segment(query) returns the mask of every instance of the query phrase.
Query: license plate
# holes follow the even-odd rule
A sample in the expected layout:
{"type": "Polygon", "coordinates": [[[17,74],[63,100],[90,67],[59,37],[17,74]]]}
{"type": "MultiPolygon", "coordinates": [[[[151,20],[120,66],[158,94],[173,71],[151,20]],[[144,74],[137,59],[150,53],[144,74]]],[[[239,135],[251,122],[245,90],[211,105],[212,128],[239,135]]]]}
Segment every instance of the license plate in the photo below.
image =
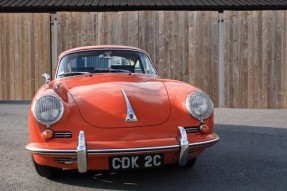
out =
{"type": "Polygon", "coordinates": [[[110,157],[109,159],[110,169],[116,170],[127,169],[136,169],[149,168],[153,168],[160,167],[164,165],[164,155],[162,154],[147,154],[149,155],[145,155],[125,156],[120,156],[110,157]]]}

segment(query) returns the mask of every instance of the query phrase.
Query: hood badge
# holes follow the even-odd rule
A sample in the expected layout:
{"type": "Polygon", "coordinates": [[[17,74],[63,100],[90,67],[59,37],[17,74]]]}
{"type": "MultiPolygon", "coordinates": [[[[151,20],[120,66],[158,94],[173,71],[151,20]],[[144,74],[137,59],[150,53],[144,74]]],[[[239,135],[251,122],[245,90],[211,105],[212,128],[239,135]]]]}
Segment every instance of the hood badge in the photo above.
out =
{"type": "Polygon", "coordinates": [[[125,99],[125,100],[127,107],[127,113],[126,120],[127,124],[129,122],[134,122],[138,121],[136,116],[134,112],[127,96],[124,90],[121,88],[122,93],[125,99]]]}

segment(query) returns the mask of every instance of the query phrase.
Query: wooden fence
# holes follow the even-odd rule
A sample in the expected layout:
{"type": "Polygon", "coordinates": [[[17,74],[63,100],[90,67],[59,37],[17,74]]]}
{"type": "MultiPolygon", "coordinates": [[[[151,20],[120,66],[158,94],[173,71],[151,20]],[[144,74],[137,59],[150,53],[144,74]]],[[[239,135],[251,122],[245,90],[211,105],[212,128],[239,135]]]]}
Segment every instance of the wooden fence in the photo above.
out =
{"type": "Polygon", "coordinates": [[[43,83],[41,76],[42,73],[51,71],[50,62],[50,14],[0,14],[0,40],[1,44],[0,55],[0,100],[30,100],[33,96],[35,92],[43,83]]]}
{"type": "MultiPolygon", "coordinates": [[[[50,25],[50,14],[23,14],[19,15],[7,14],[0,14],[1,55],[0,64],[1,83],[0,90],[0,100],[17,100],[30,99],[36,90],[41,84],[40,75],[45,71],[50,72],[51,55],[55,52],[58,54],[70,48],[87,45],[112,44],[119,44],[140,47],[149,53],[158,69],[161,78],[171,78],[184,81],[195,85],[208,93],[217,107],[220,94],[218,90],[218,69],[219,61],[218,54],[219,48],[218,43],[220,35],[225,40],[224,49],[224,101],[225,107],[247,108],[287,108],[287,59],[286,38],[287,16],[285,11],[224,12],[225,34],[219,34],[218,27],[218,12],[158,11],[136,11],[132,12],[111,12],[89,13],[59,12],[54,15],[55,23],[50,25]],[[18,78],[13,77],[16,69],[18,78]],[[3,47],[9,47],[5,51],[3,47]]],[[[55,61],[51,66],[55,68],[55,61]]]]}
{"type": "Polygon", "coordinates": [[[254,108],[287,108],[287,30],[287,11],[260,11],[252,12],[226,12],[225,31],[225,77],[225,105],[229,107],[254,108]]]}

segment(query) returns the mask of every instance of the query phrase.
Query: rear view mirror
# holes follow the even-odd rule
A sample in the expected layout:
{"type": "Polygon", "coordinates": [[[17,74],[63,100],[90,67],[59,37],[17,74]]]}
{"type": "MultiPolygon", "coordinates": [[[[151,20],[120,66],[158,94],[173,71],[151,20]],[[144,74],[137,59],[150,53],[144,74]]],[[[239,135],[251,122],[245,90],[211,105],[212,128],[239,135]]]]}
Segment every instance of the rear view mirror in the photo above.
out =
{"type": "Polygon", "coordinates": [[[106,52],[104,53],[100,55],[99,54],[99,58],[108,59],[112,59],[112,55],[111,57],[112,52],[106,52]]]}
{"type": "Polygon", "coordinates": [[[51,80],[51,78],[49,74],[45,73],[41,75],[43,76],[42,77],[45,81],[45,83],[49,83],[51,80]]]}

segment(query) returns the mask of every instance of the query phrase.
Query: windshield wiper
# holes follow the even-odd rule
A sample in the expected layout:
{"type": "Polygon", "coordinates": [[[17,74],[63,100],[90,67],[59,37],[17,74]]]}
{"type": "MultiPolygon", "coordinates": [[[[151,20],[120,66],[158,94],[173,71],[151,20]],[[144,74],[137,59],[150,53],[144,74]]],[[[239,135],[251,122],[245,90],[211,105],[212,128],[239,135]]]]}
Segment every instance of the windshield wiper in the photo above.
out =
{"type": "Polygon", "coordinates": [[[122,69],[109,69],[110,72],[118,72],[131,73],[131,71],[122,69]]]}
{"type": "Polygon", "coordinates": [[[97,69],[95,70],[96,74],[98,71],[100,73],[109,72],[113,73],[114,71],[114,73],[119,72],[127,73],[131,74],[131,71],[122,69],[114,69],[110,68],[112,69],[97,69]]]}
{"type": "Polygon", "coordinates": [[[62,77],[74,76],[81,75],[87,75],[92,73],[86,72],[67,72],[65,73],[60,74],[57,76],[62,77]]]}

